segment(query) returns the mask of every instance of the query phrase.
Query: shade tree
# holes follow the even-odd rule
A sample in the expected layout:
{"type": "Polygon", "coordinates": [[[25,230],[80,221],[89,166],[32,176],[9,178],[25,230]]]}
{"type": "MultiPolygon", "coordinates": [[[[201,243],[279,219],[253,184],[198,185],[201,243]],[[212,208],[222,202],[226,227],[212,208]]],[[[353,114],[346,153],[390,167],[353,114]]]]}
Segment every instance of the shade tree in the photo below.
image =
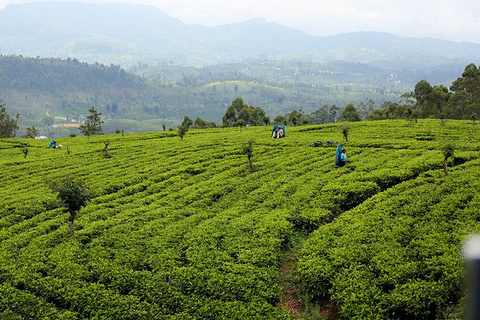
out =
{"type": "Polygon", "coordinates": [[[89,114],[85,123],[80,125],[79,128],[80,132],[84,134],[85,136],[89,136],[98,134],[102,132],[102,124],[104,123],[101,117],[101,113],[97,111],[93,105],[89,110],[89,114]]]}
{"type": "Polygon", "coordinates": [[[60,205],[67,208],[69,213],[68,224],[69,222],[69,232],[71,236],[74,236],[74,221],[77,215],[80,210],[92,197],[92,193],[86,186],[84,182],[76,178],[71,176],[66,177],[58,180],[49,181],[48,185],[51,190],[57,193],[57,197],[60,201],[60,205]]]}

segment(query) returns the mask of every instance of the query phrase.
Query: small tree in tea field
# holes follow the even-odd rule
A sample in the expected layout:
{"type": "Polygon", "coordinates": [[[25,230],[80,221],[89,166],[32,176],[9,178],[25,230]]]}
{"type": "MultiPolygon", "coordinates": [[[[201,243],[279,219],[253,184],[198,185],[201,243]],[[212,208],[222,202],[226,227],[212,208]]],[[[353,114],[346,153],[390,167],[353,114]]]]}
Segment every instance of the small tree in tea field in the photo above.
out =
{"type": "Polygon", "coordinates": [[[240,128],[240,132],[242,132],[242,128],[246,125],[246,123],[244,119],[239,119],[237,120],[237,124],[240,128]]]}
{"type": "Polygon", "coordinates": [[[189,127],[185,125],[180,125],[178,128],[178,136],[182,139],[184,138],[186,134],[189,129],[189,127]]]}
{"type": "Polygon", "coordinates": [[[446,145],[443,149],[442,151],[444,156],[443,165],[444,173],[445,175],[448,174],[448,170],[447,163],[448,158],[453,157],[454,155],[454,149],[455,149],[453,145],[446,145]]]}
{"type": "Polygon", "coordinates": [[[344,138],[346,142],[348,142],[348,138],[350,127],[346,127],[342,128],[342,133],[344,138]]]}
{"type": "Polygon", "coordinates": [[[79,210],[91,199],[92,195],[83,182],[75,178],[71,177],[66,177],[59,180],[54,181],[50,181],[48,184],[51,190],[58,193],[57,198],[61,201],[61,205],[67,207],[70,214],[68,221],[69,221],[69,231],[71,236],[75,235],[74,234],[74,221],[79,210]]]}
{"type": "Polygon", "coordinates": [[[108,152],[108,147],[110,144],[110,142],[106,141],[108,142],[104,142],[105,148],[104,146],[103,153],[103,154],[105,158],[110,158],[111,156],[108,152]]]}
{"type": "Polygon", "coordinates": [[[182,139],[185,137],[186,133],[190,128],[193,124],[193,122],[188,116],[184,116],[184,120],[182,122],[180,126],[178,126],[178,130],[177,132],[180,138],[182,139]]]}
{"type": "Polygon", "coordinates": [[[247,156],[251,171],[253,172],[255,170],[252,159],[253,155],[253,141],[251,140],[243,146],[242,151],[243,154],[247,155],[247,156]]]}
{"type": "Polygon", "coordinates": [[[21,148],[24,155],[24,158],[26,158],[28,154],[29,150],[28,149],[28,145],[26,144],[22,144],[22,148],[21,148]]]}
{"type": "Polygon", "coordinates": [[[184,116],[184,118],[181,124],[181,126],[183,126],[187,128],[188,129],[193,125],[193,121],[187,116],[184,116]]]}

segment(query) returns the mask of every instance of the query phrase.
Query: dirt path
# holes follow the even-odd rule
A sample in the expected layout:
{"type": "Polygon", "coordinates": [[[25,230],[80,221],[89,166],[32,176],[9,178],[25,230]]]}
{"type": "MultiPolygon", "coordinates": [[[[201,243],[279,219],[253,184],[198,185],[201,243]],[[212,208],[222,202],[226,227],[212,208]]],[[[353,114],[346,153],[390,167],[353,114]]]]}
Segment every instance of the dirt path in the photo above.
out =
{"type": "Polygon", "coordinates": [[[280,301],[281,306],[291,314],[294,319],[317,319],[338,320],[338,315],[334,306],[327,300],[316,303],[308,306],[307,312],[304,305],[300,302],[300,280],[297,268],[299,253],[306,236],[304,235],[300,235],[292,240],[293,244],[291,249],[283,254],[281,261],[282,261],[280,268],[278,270],[281,279],[280,283],[282,290],[280,301]]]}
{"type": "Polygon", "coordinates": [[[281,278],[282,293],[281,298],[281,305],[295,318],[303,318],[303,308],[299,299],[299,290],[297,282],[296,269],[296,265],[298,260],[298,256],[293,253],[286,253],[284,256],[285,260],[279,270],[281,278]]]}

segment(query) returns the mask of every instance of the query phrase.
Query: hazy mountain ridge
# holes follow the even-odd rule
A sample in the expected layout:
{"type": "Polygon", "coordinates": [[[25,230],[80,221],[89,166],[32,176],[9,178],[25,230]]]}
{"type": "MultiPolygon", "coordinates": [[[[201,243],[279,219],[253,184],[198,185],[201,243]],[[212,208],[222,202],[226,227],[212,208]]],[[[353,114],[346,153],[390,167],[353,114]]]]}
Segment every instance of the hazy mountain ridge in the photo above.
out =
{"type": "Polygon", "coordinates": [[[358,32],[326,37],[316,37],[261,18],[215,27],[189,25],[169,16],[152,6],[119,3],[101,4],[43,2],[11,5],[0,11],[0,54],[20,54],[45,57],[76,58],[82,61],[119,64],[126,67],[142,62],[152,64],[168,62],[172,60],[175,64],[200,66],[249,59],[291,59],[324,62],[343,60],[384,65],[385,61],[402,61],[406,68],[430,67],[442,63],[455,61],[464,64],[480,60],[480,44],[460,43],[431,39],[404,38],[390,34],[378,32],[358,32]]]}

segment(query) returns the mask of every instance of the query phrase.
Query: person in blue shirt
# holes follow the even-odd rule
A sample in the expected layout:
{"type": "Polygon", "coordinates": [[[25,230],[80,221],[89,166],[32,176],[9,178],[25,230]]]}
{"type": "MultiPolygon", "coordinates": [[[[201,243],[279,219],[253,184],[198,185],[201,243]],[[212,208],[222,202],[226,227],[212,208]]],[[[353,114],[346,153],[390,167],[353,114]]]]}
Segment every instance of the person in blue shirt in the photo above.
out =
{"type": "Polygon", "coordinates": [[[340,157],[341,166],[344,166],[348,161],[346,154],[346,150],[347,149],[343,148],[340,157]]]}

